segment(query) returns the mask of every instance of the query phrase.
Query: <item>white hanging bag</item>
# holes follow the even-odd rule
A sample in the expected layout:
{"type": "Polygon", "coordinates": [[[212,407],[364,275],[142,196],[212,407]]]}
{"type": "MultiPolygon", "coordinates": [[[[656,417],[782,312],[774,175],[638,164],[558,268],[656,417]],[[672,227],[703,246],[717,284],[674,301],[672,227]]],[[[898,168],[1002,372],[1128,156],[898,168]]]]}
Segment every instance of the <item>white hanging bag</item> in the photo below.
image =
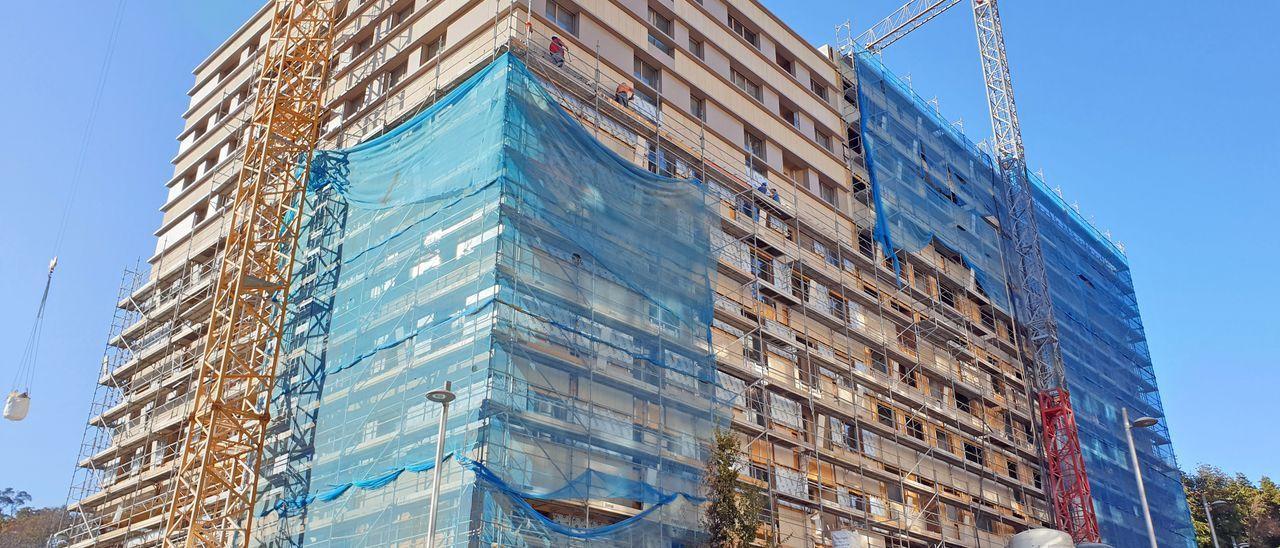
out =
{"type": "Polygon", "coordinates": [[[30,396],[24,392],[13,391],[8,394],[3,412],[3,418],[13,421],[21,421],[27,416],[30,406],[30,396]]]}

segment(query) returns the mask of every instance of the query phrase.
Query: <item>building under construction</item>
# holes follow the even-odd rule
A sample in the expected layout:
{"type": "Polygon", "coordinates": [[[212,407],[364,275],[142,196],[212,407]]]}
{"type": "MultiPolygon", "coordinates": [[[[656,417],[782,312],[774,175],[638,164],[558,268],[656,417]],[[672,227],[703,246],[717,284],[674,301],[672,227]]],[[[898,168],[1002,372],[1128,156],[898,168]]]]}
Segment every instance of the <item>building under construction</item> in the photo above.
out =
{"type": "MultiPolygon", "coordinates": [[[[716,426],[731,427],[742,440],[741,476],[768,496],[760,530],[786,546],[1001,546],[1017,531],[1054,523],[1044,474],[1035,388],[1028,377],[1002,222],[1006,210],[998,165],[866,51],[811,46],[756,1],[660,0],[591,3],[572,0],[339,0],[319,150],[313,155],[293,267],[255,510],[232,540],[264,546],[417,546],[427,544],[430,477],[441,477],[435,542],[449,546],[692,546],[706,540],[700,523],[707,442],[716,426]],[[448,382],[456,394],[442,441],[435,432],[441,410],[425,394],[448,382]]],[[[68,501],[73,519],[58,535],[65,546],[149,546],[163,544],[214,292],[272,10],[262,9],[197,68],[154,256],[124,277],[68,501]]],[[[1119,412],[1163,418],[1124,252],[1038,180],[1036,210],[1067,377],[1102,539],[1120,548],[1146,540],[1119,412]]],[[[1193,546],[1194,539],[1167,428],[1134,431],[1161,546],[1193,546]]]]}

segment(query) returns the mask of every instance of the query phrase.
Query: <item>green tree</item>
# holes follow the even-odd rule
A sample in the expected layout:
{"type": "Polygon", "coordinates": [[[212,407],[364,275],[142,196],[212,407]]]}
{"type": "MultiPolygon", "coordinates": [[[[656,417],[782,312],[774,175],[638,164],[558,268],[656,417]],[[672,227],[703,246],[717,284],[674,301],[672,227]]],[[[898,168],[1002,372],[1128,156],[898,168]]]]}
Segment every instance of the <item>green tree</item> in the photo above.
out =
{"type": "Polygon", "coordinates": [[[1253,519],[1250,529],[1249,534],[1255,546],[1280,546],[1280,487],[1268,477],[1264,476],[1260,480],[1252,507],[1253,519]]]}
{"type": "Polygon", "coordinates": [[[0,489],[0,547],[11,548],[40,548],[46,546],[47,540],[62,522],[66,513],[64,508],[51,508],[35,509],[24,507],[33,499],[29,493],[9,487],[0,489]]]}
{"type": "Polygon", "coordinates": [[[1194,473],[1183,473],[1183,483],[1195,527],[1198,546],[1213,547],[1203,502],[1223,501],[1227,504],[1212,506],[1213,522],[1220,545],[1230,546],[1231,541],[1246,542],[1256,548],[1280,547],[1280,488],[1268,477],[1262,477],[1257,486],[1244,474],[1229,475],[1217,467],[1201,464],[1194,473]]]}
{"type": "Polygon", "coordinates": [[[48,539],[64,521],[66,514],[65,508],[53,507],[40,509],[26,508],[21,508],[14,515],[0,519],[0,546],[7,548],[42,548],[48,545],[48,539]]]}
{"type": "Polygon", "coordinates": [[[0,489],[0,518],[6,516],[12,516],[16,514],[19,508],[30,502],[31,498],[30,494],[24,491],[16,491],[11,487],[0,489]]]}
{"type": "Polygon", "coordinates": [[[760,514],[766,501],[760,489],[739,481],[738,465],[741,457],[741,446],[737,437],[730,430],[717,428],[713,434],[713,442],[706,470],[706,479],[709,503],[702,520],[710,536],[709,545],[713,548],[732,548],[748,546],[756,540],[760,514]]]}

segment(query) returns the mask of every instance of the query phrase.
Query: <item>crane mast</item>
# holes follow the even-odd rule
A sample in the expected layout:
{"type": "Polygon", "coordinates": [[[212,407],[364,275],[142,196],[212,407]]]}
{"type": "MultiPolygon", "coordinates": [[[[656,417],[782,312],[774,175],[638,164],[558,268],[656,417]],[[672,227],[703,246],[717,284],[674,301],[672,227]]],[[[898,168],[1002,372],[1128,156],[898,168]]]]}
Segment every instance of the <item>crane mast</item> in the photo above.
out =
{"type": "MultiPolygon", "coordinates": [[[[996,0],[971,0],[993,133],[994,155],[1001,172],[1004,210],[1002,215],[1006,262],[1015,288],[1014,303],[1026,333],[1022,343],[1040,414],[1043,458],[1053,516],[1057,527],[1071,535],[1076,542],[1098,542],[1098,526],[1062,361],[1057,328],[1036,218],[1034,191],[1028,172],[999,12],[996,0]]],[[[878,52],[957,4],[960,0],[911,0],[855,40],[868,50],[878,52]]]]}
{"type": "Polygon", "coordinates": [[[1014,253],[1006,253],[1006,261],[1014,267],[1015,302],[1026,331],[1024,343],[1040,410],[1042,441],[1046,473],[1056,525],[1079,542],[1095,542],[1099,540],[1098,526],[1062,361],[1057,328],[1036,218],[1034,192],[1026,167],[1025,153],[1007,59],[1001,21],[996,0],[972,0],[974,18],[993,132],[994,153],[999,164],[1003,183],[1007,247],[1014,253]]]}
{"type": "Polygon", "coordinates": [[[296,246],[312,153],[317,148],[334,33],[333,6],[330,0],[274,0],[272,20],[261,55],[253,112],[244,132],[244,155],[229,215],[230,219],[199,369],[193,385],[193,406],[185,432],[173,494],[166,513],[164,546],[207,547],[248,546],[261,464],[293,266],[293,251],[296,246]]]}

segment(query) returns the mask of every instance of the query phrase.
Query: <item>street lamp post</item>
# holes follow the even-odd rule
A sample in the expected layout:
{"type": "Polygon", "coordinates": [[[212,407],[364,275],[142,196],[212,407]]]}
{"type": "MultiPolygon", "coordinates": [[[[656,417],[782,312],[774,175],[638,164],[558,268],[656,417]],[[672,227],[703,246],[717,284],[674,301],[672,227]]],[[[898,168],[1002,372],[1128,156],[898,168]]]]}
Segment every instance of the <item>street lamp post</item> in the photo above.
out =
{"type": "Polygon", "coordinates": [[[1132,432],[1133,428],[1144,428],[1156,425],[1159,420],[1151,417],[1142,417],[1130,422],[1127,409],[1122,407],[1122,420],[1124,424],[1127,441],[1142,508],[1146,527],[1151,548],[1158,548],[1154,528],[1146,495],[1138,458],[1132,432]]]}
{"type": "MultiPolygon", "coordinates": [[[[1211,538],[1213,542],[1214,548],[1220,548],[1212,513],[1212,508],[1217,506],[1229,504],[1229,502],[1222,500],[1216,500],[1212,502],[1208,502],[1202,489],[1201,494],[1202,502],[1206,515],[1206,519],[1209,527],[1211,538]]],[[[1236,545],[1233,538],[1233,546],[1236,545]]]]}
{"type": "Polygon", "coordinates": [[[443,388],[430,391],[426,396],[428,400],[441,404],[441,413],[439,422],[435,462],[432,472],[432,487],[429,505],[427,531],[427,548],[435,548],[437,510],[440,490],[442,461],[444,456],[445,440],[449,405],[457,397],[451,390],[451,381],[446,381],[443,388]]]}

